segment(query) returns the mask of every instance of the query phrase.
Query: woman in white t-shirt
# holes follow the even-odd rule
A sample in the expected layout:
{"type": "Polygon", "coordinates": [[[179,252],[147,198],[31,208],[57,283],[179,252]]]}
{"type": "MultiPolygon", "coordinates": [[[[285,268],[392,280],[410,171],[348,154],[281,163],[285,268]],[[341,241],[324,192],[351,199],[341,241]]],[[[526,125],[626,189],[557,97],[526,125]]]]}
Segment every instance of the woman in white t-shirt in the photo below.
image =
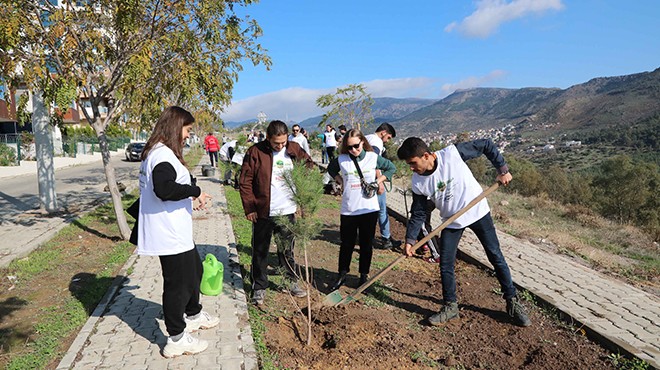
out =
{"type": "Polygon", "coordinates": [[[326,130],[324,133],[324,141],[329,162],[335,158],[335,151],[337,146],[336,133],[335,129],[330,125],[326,125],[326,130]]]}
{"type": "Polygon", "coordinates": [[[340,223],[340,231],[341,243],[339,255],[338,267],[339,277],[331,289],[336,290],[345,283],[346,276],[350,269],[350,263],[355,241],[359,233],[360,257],[359,262],[360,286],[367,281],[372,257],[375,229],[379,214],[379,205],[377,195],[373,194],[364,194],[361,183],[363,178],[366,183],[375,183],[382,190],[383,182],[391,179],[396,170],[395,165],[390,161],[375,153],[363,134],[358,129],[351,129],[345,135],[340,147],[340,155],[328,164],[328,173],[343,187],[340,223]],[[379,169],[381,174],[376,174],[379,169]]]}
{"type": "Polygon", "coordinates": [[[137,232],[138,236],[138,255],[158,256],[161,264],[164,283],[162,301],[165,325],[169,336],[161,354],[168,358],[185,354],[199,353],[208,347],[208,343],[190,335],[192,331],[217,326],[220,320],[203,311],[200,302],[200,285],[202,274],[202,263],[193,239],[193,223],[192,218],[193,200],[199,200],[199,208],[203,208],[210,197],[197,186],[186,166],[182,154],[182,149],[195,120],[190,113],[180,107],[172,106],[164,110],[157,122],[152,133],[143,150],[139,181],[140,189],[140,197],[137,232]]]}

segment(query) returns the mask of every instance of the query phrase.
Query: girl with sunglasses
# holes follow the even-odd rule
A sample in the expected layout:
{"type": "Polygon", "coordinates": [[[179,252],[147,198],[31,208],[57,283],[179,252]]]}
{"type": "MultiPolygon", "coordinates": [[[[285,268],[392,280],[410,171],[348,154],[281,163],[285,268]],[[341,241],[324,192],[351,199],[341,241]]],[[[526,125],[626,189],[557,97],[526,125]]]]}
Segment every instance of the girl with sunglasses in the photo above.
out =
{"type": "Polygon", "coordinates": [[[331,288],[333,290],[339,289],[345,283],[346,277],[350,269],[350,263],[356,239],[359,235],[360,256],[359,260],[360,286],[367,281],[372,258],[375,229],[379,214],[379,203],[374,191],[370,193],[363,190],[363,182],[373,187],[378,186],[380,193],[383,189],[383,182],[391,179],[396,170],[395,165],[390,161],[376,154],[361,131],[352,128],[345,135],[341,143],[339,156],[330,161],[328,168],[328,172],[343,189],[340,215],[340,232],[341,242],[338,265],[338,278],[331,288]]]}

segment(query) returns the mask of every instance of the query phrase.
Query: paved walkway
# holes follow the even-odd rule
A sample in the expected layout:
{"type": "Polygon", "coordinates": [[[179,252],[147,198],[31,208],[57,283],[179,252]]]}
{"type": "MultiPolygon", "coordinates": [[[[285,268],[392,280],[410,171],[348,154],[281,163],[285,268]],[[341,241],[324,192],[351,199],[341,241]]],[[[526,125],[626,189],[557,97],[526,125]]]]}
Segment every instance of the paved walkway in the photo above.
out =
{"type": "MultiPolygon", "coordinates": [[[[660,369],[660,298],[581,265],[563,256],[507,234],[498,232],[503,252],[511,269],[514,282],[555,307],[585,327],[611,347],[618,347],[660,369]]],[[[487,267],[492,268],[479,241],[470,230],[465,233],[459,248],[469,258],[487,267]]],[[[403,195],[396,190],[388,193],[388,207],[393,211],[405,217],[406,213],[403,195]]],[[[432,225],[436,228],[441,222],[438,212],[433,212],[432,225]]],[[[406,206],[410,207],[412,199],[409,195],[406,206]]]]}
{"type": "MultiPolygon", "coordinates": [[[[207,312],[222,318],[219,327],[195,332],[193,335],[209,341],[209,348],[201,354],[165,359],[160,353],[166,342],[167,335],[162,317],[161,297],[162,293],[162,278],[158,257],[133,255],[120,274],[120,283],[113,287],[83,328],[59,365],[58,369],[191,369],[253,369],[258,367],[257,356],[253,342],[251,329],[248,322],[247,306],[230,217],[224,212],[227,208],[223,188],[217,179],[218,170],[215,177],[202,177],[199,165],[192,173],[197,177],[199,186],[213,197],[212,204],[204,211],[194,211],[194,237],[202,258],[208,253],[213,253],[225,268],[223,293],[218,296],[202,296],[202,305],[207,312]]],[[[204,157],[202,164],[208,163],[208,158],[204,157]]]]}

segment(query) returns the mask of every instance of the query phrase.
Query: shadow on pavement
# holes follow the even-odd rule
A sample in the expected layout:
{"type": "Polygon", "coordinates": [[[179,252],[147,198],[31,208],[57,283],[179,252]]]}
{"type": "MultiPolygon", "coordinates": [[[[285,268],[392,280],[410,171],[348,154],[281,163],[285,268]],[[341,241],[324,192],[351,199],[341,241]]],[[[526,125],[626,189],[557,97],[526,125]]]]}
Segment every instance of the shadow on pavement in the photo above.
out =
{"type": "MultiPolygon", "coordinates": [[[[115,316],[124,322],[130,329],[150,342],[159,346],[161,351],[166,342],[166,337],[160,328],[157,319],[162,319],[162,308],[160,304],[137,297],[130,291],[137,289],[137,286],[121,286],[119,292],[112,300],[103,316],[115,316]]],[[[72,279],[69,288],[70,292],[83,304],[90,317],[115,278],[107,277],[98,278],[95,274],[87,273],[78,273],[72,279]]]]}

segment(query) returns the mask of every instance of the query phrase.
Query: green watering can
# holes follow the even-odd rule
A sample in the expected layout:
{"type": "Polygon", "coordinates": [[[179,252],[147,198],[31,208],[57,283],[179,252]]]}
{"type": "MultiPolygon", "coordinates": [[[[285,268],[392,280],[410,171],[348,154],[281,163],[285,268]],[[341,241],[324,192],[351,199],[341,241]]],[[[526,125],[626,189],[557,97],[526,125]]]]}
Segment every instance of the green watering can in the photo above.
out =
{"type": "Polygon", "coordinates": [[[200,290],[203,295],[216,296],[222,292],[223,284],[224,267],[222,263],[218,261],[214,255],[210,253],[206,255],[205,259],[202,263],[203,267],[203,273],[200,286],[200,290]]]}

